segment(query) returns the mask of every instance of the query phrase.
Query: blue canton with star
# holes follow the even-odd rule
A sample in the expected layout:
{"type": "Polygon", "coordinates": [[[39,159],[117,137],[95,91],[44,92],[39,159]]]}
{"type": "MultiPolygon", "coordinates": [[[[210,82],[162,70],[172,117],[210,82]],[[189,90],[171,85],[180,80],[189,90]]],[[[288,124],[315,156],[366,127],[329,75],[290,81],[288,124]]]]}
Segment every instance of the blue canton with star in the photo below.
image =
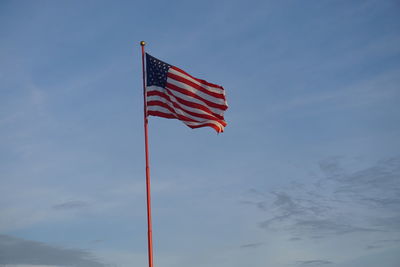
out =
{"type": "Polygon", "coordinates": [[[168,70],[172,66],[146,53],[146,66],[147,82],[147,86],[153,86],[151,85],[159,86],[165,89],[165,85],[167,80],[167,76],[168,70]]]}

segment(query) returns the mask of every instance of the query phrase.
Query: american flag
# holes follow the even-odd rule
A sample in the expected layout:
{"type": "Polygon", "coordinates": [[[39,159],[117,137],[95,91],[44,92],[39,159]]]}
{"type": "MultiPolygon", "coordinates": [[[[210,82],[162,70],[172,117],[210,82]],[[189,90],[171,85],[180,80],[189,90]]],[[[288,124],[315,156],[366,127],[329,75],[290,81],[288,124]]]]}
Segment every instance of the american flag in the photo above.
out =
{"type": "Polygon", "coordinates": [[[224,119],[224,111],[228,108],[226,100],[224,88],[218,85],[210,83],[204,80],[193,77],[184,71],[174,66],[168,64],[146,53],[146,91],[147,115],[157,116],[172,119],[179,119],[191,128],[197,128],[209,126],[218,132],[223,132],[224,128],[227,124],[224,119]]]}

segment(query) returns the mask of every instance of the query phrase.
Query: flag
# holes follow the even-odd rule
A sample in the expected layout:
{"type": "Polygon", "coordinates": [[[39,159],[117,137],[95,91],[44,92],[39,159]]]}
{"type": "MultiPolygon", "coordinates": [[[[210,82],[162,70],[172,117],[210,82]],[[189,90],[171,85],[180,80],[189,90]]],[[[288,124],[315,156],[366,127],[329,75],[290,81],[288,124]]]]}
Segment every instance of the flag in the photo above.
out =
{"type": "Polygon", "coordinates": [[[224,111],[228,108],[225,95],[225,92],[223,87],[192,76],[180,69],[164,62],[146,53],[146,93],[147,115],[156,116],[172,119],[177,119],[181,121],[191,128],[197,128],[209,126],[218,132],[223,132],[224,128],[227,124],[224,119],[224,111]]]}

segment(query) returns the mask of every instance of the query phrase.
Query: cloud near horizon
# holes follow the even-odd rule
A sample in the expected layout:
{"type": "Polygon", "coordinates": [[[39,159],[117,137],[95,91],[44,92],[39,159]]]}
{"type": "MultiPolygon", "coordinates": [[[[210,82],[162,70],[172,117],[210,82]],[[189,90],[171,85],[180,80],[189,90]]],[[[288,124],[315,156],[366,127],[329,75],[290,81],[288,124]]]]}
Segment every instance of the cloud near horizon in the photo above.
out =
{"type": "Polygon", "coordinates": [[[89,252],[84,250],[63,248],[54,246],[40,242],[22,239],[7,235],[0,235],[0,265],[9,266],[64,266],[87,267],[104,267],[108,265],[102,263],[89,252]]]}

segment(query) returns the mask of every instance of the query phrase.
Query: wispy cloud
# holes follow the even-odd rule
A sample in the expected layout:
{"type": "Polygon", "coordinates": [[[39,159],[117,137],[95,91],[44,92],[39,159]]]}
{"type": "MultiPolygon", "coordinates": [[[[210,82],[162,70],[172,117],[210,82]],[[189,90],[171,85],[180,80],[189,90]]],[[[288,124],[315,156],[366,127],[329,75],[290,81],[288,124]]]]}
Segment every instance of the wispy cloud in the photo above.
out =
{"type": "Polygon", "coordinates": [[[4,202],[9,204],[0,206],[0,231],[5,232],[48,223],[58,223],[79,220],[83,218],[89,218],[94,215],[107,214],[125,214],[125,210],[128,206],[139,205],[131,200],[144,195],[137,187],[136,183],[127,182],[129,183],[116,183],[113,187],[106,191],[100,193],[96,192],[76,192],[72,192],[56,187],[33,185],[20,187],[18,184],[0,187],[0,193],[4,202]],[[125,192],[119,189],[125,187],[125,192]]]}
{"type": "Polygon", "coordinates": [[[385,103],[389,100],[393,100],[399,97],[398,87],[400,70],[396,69],[394,70],[389,70],[383,73],[376,75],[364,80],[357,81],[328,92],[311,92],[307,95],[300,95],[285,99],[283,102],[273,103],[264,108],[266,116],[270,114],[276,116],[276,113],[289,112],[293,112],[293,110],[301,110],[304,112],[306,108],[313,107],[313,109],[321,107],[337,110],[346,110],[356,108],[364,107],[364,108],[372,105],[385,103]]]}
{"type": "Polygon", "coordinates": [[[307,260],[305,261],[297,261],[297,265],[298,264],[301,266],[319,266],[333,264],[333,262],[325,260],[307,260]]]}
{"type": "Polygon", "coordinates": [[[69,201],[59,204],[53,206],[53,209],[60,210],[65,210],[78,209],[86,207],[90,204],[86,203],[88,202],[76,200],[74,201],[69,201]]]}
{"type": "Polygon", "coordinates": [[[306,184],[292,188],[288,188],[277,191],[270,192],[266,194],[252,191],[252,199],[241,202],[250,205],[254,205],[260,211],[266,214],[266,219],[258,223],[259,227],[266,230],[287,230],[294,235],[293,240],[298,240],[305,237],[310,238],[318,237],[320,238],[357,233],[391,233],[396,235],[400,234],[400,217],[398,213],[400,209],[400,186],[398,182],[400,178],[400,157],[381,160],[374,165],[370,167],[355,171],[349,171],[342,165],[343,159],[339,156],[319,161],[318,165],[321,175],[314,183],[306,184]]]}
{"type": "Polygon", "coordinates": [[[265,243],[260,242],[258,243],[254,243],[244,244],[239,247],[243,248],[257,248],[263,245],[265,243]]]}
{"type": "Polygon", "coordinates": [[[9,265],[28,265],[63,266],[90,267],[100,267],[107,266],[98,260],[90,253],[86,251],[78,249],[69,249],[53,246],[40,242],[32,241],[18,238],[6,235],[0,235],[0,252],[1,250],[0,264],[9,265]]]}
{"type": "Polygon", "coordinates": [[[321,235],[338,235],[351,233],[362,232],[381,232],[382,230],[372,228],[360,227],[345,223],[336,222],[330,219],[312,219],[308,220],[298,220],[295,222],[293,227],[300,231],[311,232],[317,233],[321,235]]]}

